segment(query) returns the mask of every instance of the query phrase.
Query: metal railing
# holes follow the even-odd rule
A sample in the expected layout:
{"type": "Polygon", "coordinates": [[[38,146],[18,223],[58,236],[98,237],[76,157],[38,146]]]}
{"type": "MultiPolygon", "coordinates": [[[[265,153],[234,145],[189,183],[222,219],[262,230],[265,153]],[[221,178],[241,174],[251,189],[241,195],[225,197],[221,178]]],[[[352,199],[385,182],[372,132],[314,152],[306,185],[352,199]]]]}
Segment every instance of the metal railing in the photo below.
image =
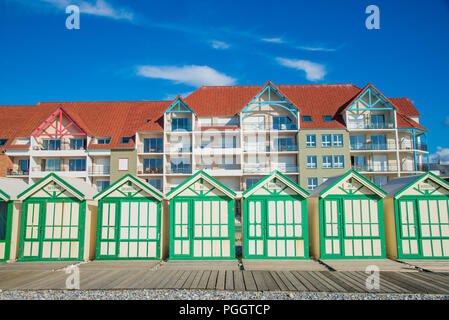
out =
{"type": "Polygon", "coordinates": [[[180,166],[172,167],[167,168],[167,173],[178,174],[190,174],[192,173],[192,169],[191,165],[178,165],[180,166]]]}
{"type": "Polygon", "coordinates": [[[29,170],[22,170],[8,169],[7,171],[7,175],[10,176],[28,176],[29,174],[29,170]]]}
{"type": "Polygon", "coordinates": [[[374,143],[376,144],[370,143],[358,143],[356,144],[351,144],[350,147],[351,151],[355,151],[374,150],[396,150],[396,145],[394,144],[382,144],[374,143]]]}
{"type": "Polygon", "coordinates": [[[161,167],[149,167],[141,165],[138,168],[138,174],[163,174],[163,168],[161,167]]]}
{"type": "Polygon", "coordinates": [[[192,152],[192,147],[190,146],[188,147],[170,147],[168,151],[168,152],[173,153],[181,153],[192,152]]]}
{"type": "Polygon", "coordinates": [[[298,130],[298,127],[296,123],[281,124],[270,122],[259,123],[257,122],[245,122],[247,123],[243,123],[242,128],[245,130],[298,130]]]}
{"type": "Polygon", "coordinates": [[[269,173],[274,170],[277,170],[283,173],[297,173],[298,171],[298,166],[294,166],[286,165],[288,166],[281,165],[277,164],[279,165],[264,166],[260,165],[256,166],[245,166],[243,170],[244,170],[245,173],[269,173]]]}
{"type": "Polygon", "coordinates": [[[396,165],[382,164],[377,164],[373,165],[354,165],[352,166],[354,170],[361,172],[395,172],[398,170],[398,166],[396,165]]]}
{"type": "Polygon", "coordinates": [[[141,147],[140,145],[138,152],[141,153],[163,153],[163,147],[146,147],[142,145],[141,147]]]}
{"type": "Polygon", "coordinates": [[[392,122],[385,122],[373,123],[369,121],[363,122],[365,123],[351,121],[349,120],[347,125],[348,129],[394,129],[396,125],[392,122]]]}
{"type": "Polygon", "coordinates": [[[89,174],[106,174],[104,175],[110,174],[110,166],[95,166],[90,168],[89,169],[89,174]]]}
{"type": "Polygon", "coordinates": [[[239,164],[215,164],[217,165],[211,164],[213,165],[199,165],[197,166],[197,170],[241,170],[241,165],[239,164]]]}
{"type": "Polygon", "coordinates": [[[59,146],[54,148],[50,148],[49,146],[44,146],[44,144],[43,143],[39,143],[36,145],[34,145],[32,149],[35,151],[59,151],[78,150],[82,151],[86,150],[86,142],[84,141],[83,145],[78,148],[73,147],[71,143],[69,142],[61,142],[59,146]]]}

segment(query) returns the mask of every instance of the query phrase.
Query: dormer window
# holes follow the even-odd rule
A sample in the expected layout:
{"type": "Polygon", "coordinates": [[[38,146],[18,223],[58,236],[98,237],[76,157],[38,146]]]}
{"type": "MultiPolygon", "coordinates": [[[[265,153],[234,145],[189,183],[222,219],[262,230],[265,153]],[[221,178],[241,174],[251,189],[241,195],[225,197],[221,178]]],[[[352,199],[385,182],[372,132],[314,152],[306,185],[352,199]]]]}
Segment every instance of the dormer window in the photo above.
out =
{"type": "Polygon", "coordinates": [[[323,118],[324,122],[333,122],[333,117],[330,115],[323,115],[323,118]]]}
{"type": "Polygon", "coordinates": [[[129,144],[130,142],[130,137],[122,137],[121,140],[120,144],[129,144]]]}
{"type": "Polygon", "coordinates": [[[111,137],[100,137],[102,138],[97,138],[97,144],[100,144],[105,145],[110,143],[111,139],[111,137]]]}
{"type": "Polygon", "coordinates": [[[303,115],[302,118],[303,122],[312,122],[312,116],[308,115],[303,115]]]}
{"type": "Polygon", "coordinates": [[[8,139],[0,139],[0,147],[5,145],[7,143],[8,139]]]}

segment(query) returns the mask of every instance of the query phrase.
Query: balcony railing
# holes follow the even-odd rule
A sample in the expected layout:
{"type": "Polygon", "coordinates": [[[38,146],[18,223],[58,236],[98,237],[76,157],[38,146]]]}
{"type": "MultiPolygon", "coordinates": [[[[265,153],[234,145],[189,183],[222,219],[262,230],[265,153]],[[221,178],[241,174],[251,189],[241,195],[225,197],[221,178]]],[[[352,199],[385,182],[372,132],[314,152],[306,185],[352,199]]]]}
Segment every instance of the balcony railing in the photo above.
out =
{"type": "Polygon", "coordinates": [[[298,128],[297,124],[293,123],[282,124],[269,122],[260,123],[256,122],[245,122],[247,123],[243,123],[242,128],[245,130],[298,130],[298,128]]]}
{"type": "Polygon", "coordinates": [[[282,152],[285,151],[298,151],[298,146],[293,144],[278,144],[280,145],[276,145],[271,149],[274,151],[282,152]]]}
{"type": "Polygon", "coordinates": [[[140,165],[138,169],[138,174],[163,174],[163,168],[161,167],[148,167],[140,165]]]}
{"type": "Polygon", "coordinates": [[[140,146],[139,149],[138,153],[163,153],[163,148],[161,147],[150,147],[140,146]]]}
{"type": "Polygon", "coordinates": [[[110,166],[95,166],[90,168],[89,169],[89,174],[94,175],[96,174],[101,175],[106,175],[110,174],[110,166]]]}
{"type": "Polygon", "coordinates": [[[7,174],[9,176],[27,176],[29,175],[29,171],[27,170],[20,170],[8,169],[7,174]]]}
{"type": "Polygon", "coordinates": [[[190,174],[192,173],[192,169],[191,165],[181,165],[174,167],[170,167],[167,169],[167,173],[178,174],[190,174]]]}
{"type": "Polygon", "coordinates": [[[244,167],[244,172],[247,173],[269,173],[274,170],[277,170],[283,173],[296,173],[298,172],[298,168],[297,166],[277,164],[274,164],[270,166],[256,165],[248,165],[244,167]]]}
{"type": "Polygon", "coordinates": [[[351,144],[350,147],[351,151],[359,151],[370,150],[368,151],[377,150],[396,150],[396,145],[394,144],[381,144],[363,143],[359,143],[357,144],[351,144]]]}
{"type": "Polygon", "coordinates": [[[348,121],[348,129],[394,129],[396,125],[392,122],[377,122],[373,123],[369,121],[365,122],[354,122],[348,121]]]}
{"type": "Polygon", "coordinates": [[[42,143],[38,143],[38,144],[33,146],[33,150],[38,151],[59,151],[78,150],[83,151],[86,149],[85,145],[85,141],[82,146],[76,147],[72,144],[69,142],[61,142],[60,145],[51,147],[50,146],[46,146],[42,143]]]}
{"type": "Polygon", "coordinates": [[[173,147],[169,148],[168,152],[169,151],[171,153],[187,153],[192,152],[192,147],[190,146],[188,147],[173,147]]]}
{"type": "Polygon", "coordinates": [[[398,169],[397,165],[380,164],[377,164],[373,165],[353,165],[353,169],[360,172],[396,172],[398,169]]]}
{"type": "Polygon", "coordinates": [[[197,166],[197,170],[241,170],[241,165],[239,164],[216,164],[218,165],[213,164],[211,165],[199,165],[197,166]]]}

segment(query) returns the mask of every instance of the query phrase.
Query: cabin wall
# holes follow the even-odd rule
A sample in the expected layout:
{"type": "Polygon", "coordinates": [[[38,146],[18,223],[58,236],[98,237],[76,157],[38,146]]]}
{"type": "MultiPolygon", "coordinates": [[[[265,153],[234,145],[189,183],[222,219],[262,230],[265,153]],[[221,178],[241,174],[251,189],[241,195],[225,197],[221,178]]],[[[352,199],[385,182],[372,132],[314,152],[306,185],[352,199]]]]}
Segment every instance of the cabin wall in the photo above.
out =
{"type": "Polygon", "coordinates": [[[319,220],[319,201],[318,197],[309,197],[307,202],[308,208],[308,220],[309,242],[309,252],[310,256],[316,259],[320,259],[320,243],[319,220]]]}
{"type": "Polygon", "coordinates": [[[12,262],[17,260],[19,252],[19,248],[21,219],[22,206],[23,206],[21,201],[14,201],[13,206],[11,230],[11,235],[10,252],[9,261],[12,262]]]}
{"type": "Polygon", "coordinates": [[[384,208],[384,215],[385,233],[385,237],[386,253],[388,258],[393,259],[397,259],[398,257],[397,241],[396,232],[395,208],[395,206],[393,198],[387,198],[383,200],[384,208]]]}
{"type": "Polygon", "coordinates": [[[170,222],[170,212],[169,201],[167,200],[163,200],[161,204],[161,240],[160,247],[161,251],[160,254],[160,258],[163,260],[167,259],[169,255],[169,244],[170,222]]]}
{"type": "Polygon", "coordinates": [[[86,201],[85,227],[84,255],[84,260],[87,261],[95,259],[96,243],[97,225],[98,207],[98,203],[95,201],[86,201]]]}

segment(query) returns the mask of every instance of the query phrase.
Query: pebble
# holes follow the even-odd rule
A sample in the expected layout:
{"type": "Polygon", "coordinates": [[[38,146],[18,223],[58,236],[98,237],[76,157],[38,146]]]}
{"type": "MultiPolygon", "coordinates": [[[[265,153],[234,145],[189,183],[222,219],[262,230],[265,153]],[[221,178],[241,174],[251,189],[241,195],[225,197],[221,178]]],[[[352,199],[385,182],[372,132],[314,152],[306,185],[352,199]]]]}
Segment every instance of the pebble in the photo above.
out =
{"type": "Polygon", "coordinates": [[[108,300],[215,300],[449,300],[449,295],[413,294],[384,294],[368,293],[364,294],[360,293],[332,293],[290,292],[286,291],[280,292],[273,291],[267,292],[245,292],[231,291],[209,290],[177,290],[173,289],[157,290],[144,289],[142,290],[6,290],[0,291],[0,300],[108,300]]]}

